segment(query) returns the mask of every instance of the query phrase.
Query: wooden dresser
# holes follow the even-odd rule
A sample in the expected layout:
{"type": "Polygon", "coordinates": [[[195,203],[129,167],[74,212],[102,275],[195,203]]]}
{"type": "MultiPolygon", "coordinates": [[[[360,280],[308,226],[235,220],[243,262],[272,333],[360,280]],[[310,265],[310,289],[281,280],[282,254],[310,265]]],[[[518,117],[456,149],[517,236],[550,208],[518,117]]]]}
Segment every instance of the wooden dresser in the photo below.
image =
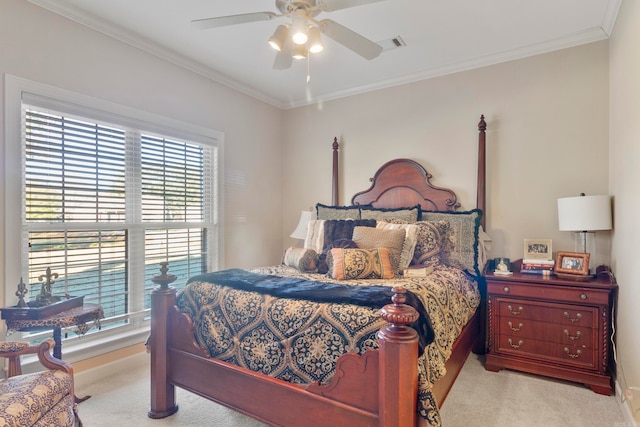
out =
{"type": "MultiPolygon", "coordinates": [[[[612,377],[613,367],[611,338],[612,330],[612,311],[617,286],[606,277],[582,282],[531,274],[523,274],[514,271],[513,276],[497,276],[487,272],[488,351],[486,357],[486,370],[497,371],[506,368],[583,383],[597,393],[608,395],[612,393],[612,377]]],[[[514,269],[520,268],[515,262],[514,269]]]]}

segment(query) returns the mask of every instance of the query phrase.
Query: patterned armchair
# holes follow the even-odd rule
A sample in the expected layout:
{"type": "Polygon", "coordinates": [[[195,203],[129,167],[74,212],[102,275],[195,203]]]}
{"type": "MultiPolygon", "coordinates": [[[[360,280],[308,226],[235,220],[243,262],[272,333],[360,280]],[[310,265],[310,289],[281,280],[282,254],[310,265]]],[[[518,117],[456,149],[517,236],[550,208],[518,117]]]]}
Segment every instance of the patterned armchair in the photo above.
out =
{"type": "Polygon", "coordinates": [[[51,355],[50,350],[54,345],[54,341],[49,339],[36,346],[31,346],[27,343],[21,342],[0,342],[0,357],[5,357],[9,359],[8,379],[0,380],[0,425],[5,426],[27,427],[31,426],[64,427],[78,427],[82,426],[77,414],[77,405],[75,401],[73,371],[71,365],[51,355]],[[22,375],[20,363],[20,356],[25,354],[37,354],[40,362],[48,370],[35,373],[22,375]]]}

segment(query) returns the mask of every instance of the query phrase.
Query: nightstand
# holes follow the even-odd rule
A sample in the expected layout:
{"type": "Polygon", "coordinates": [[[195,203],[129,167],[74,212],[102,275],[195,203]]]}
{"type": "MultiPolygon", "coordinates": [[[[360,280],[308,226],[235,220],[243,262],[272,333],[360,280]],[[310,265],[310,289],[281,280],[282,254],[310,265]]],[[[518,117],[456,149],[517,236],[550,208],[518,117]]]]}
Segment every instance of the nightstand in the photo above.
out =
{"type": "MultiPolygon", "coordinates": [[[[488,349],[485,368],[491,372],[505,368],[582,383],[590,387],[596,393],[610,395],[612,391],[612,377],[613,367],[611,338],[612,328],[612,312],[617,286],[606,277],[583,282],[531,274],[524,274],[514,271],[513,276],[498,276],[486,273],[487,289],[488,349]]],[[[517,261],[513,266],[514,270],[519,268],[517,261]]]]}

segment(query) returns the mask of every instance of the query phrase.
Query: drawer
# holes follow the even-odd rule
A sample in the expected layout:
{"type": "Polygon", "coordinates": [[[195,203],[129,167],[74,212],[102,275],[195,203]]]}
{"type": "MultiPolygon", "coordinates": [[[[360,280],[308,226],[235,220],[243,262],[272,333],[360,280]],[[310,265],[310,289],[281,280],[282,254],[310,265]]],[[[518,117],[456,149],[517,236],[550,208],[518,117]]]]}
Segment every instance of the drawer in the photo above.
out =
{"type": "Polygon", "coordinates": [[[554,343],[589,348],[594,348],[598,342],[598,338],[597,329],[581,326],[567,325],[563,325],[555,323],[541,322],[529,319],[509,317],[501,317],[497,320],[496,333],[499,335],[511,336],[518,339],[525,338],[554,343]]]}
{"type": "Polygon", "coordinates": [[[599,309],[598,308],[531,301],[506,298],[495,298],[495,309],[501,318],[525,319],[562,325],[584,327],[595,329],[599,328],[597,322],[599,309]]]}
{"type": "Polygon", "coordinates": [[[587,289],[568,286],[552,286],[548,284],[520,283],[515,282],[488,282],[487,287],[488,295],[499,295],[526,298],[532,298],[538,300],[544,299],[545,300],[569,303],[576,303],[588,305],[608,305],[609,299],[609,291],[601,289],[587,289]]]}
{"type": "Polygon", "coordinates": [[[510,335],[499,335],[497,344],[496,353],[500,353],[518,357],[527,357],[556,364],[560,364],[577,367],[584,369],[593,369],[597,370],[597,350],[592,348],[546,342],[529,338],[510,335]]]}

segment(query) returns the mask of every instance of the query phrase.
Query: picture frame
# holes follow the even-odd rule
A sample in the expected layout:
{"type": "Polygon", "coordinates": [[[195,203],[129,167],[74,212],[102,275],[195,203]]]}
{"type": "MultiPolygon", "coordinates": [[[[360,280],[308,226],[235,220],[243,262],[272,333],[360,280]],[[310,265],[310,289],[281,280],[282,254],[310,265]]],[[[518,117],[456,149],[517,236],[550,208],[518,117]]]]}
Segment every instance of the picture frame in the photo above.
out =
{"type": "Polygon", "coordinates": [[[524,239],[524,259],[546,259],[553,260],[552,249],[552,239],[524,239]]]}
{"type": "Polygon", "coordinates": [[[587,277],[589,276],[589,269],[590,253],[558,251],[554,268],[555,275],[569,275],[587,277]]]}

